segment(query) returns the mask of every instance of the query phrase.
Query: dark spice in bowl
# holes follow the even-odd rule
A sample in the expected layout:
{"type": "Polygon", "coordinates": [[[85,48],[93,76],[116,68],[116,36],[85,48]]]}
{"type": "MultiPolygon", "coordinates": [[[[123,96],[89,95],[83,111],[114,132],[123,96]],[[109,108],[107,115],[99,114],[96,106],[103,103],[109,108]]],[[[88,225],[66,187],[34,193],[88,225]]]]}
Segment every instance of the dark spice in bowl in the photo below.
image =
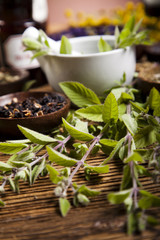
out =
{"type": "Polygon", "coordinates": [[[22,101],[22,102],[17,99],[16,97],[12,99],[11,103],[9,103],[3,106],[0,106],[0,117],[9,118],[20,118],[31,117],[42,116],[56,111],[62,108],[66,103],[66,99],[61,95],[59,95],[45,94],[44,96],[38,99],[34,98],[35,97],[30,97],[22,101]]]}
{"type": "Polygon", "coordinates": [[[62,117],[66,117],[69,110],[70,104],[70,100],[64,95],[60,93],[54,92],[50,93],[50,92],[44,93],[46,92],[17,92],[19,93],[8,94],[0,97],[0,137],[5,140],[7,139],[11,139],[24,138],[17,126],[20,125],[39,132],[47,134],[51,132],[57,125],[61,123],[62,117]]]}

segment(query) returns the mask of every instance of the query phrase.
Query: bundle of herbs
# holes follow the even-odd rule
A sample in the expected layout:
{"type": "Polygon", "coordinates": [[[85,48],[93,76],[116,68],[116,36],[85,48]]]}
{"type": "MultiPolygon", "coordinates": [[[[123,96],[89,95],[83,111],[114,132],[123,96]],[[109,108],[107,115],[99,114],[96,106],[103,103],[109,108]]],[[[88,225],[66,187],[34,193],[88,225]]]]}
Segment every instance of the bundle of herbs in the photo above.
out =
{"type": "Polygon", "coordinates": [[[4,206],[5,204],[2,199],[6,184],[9,184],[13,191],[19,192],[19,180],[27,181],[31,186],[40,177],[48,174],[53,185],[55,195],[59,198],[59,208],[62,216],[65,217],[72,205],[76,207],[88,205],[91,198],[100,194],[99,191],[87,187],[87,181],[92,180],[91,175],[108,174],[110,162],[113,159],[121,160],[124,164],[121,184],[118,192],[110,192],[107,197],[110,203],[115,204],[124,204],[126,208],[127,218],[127,228],[128,234],[144,231],[149,224],[156,224],[157,220],[152,216],[147,215],[147,209],[160,206],[160,198],[143,189],[141,181],[141,176],[146,176],[152,179],[156,182],[160,173],[160,127],[159,123],[160,119],[160,94],[156,89],[152,89],[149,96],[145,102],[138,101],[139,91],[133,87],[124,85],[124,77],[118,85],[106,92],[106,97],[102,100],[91,90],[79,83],[75,82],[63,82],[60,85],[64,92],[79,109],[70,112],[66,120],[64,119],[62,124],[49,135],[44,135],[19,125],[19,128],[27,139],[23,140],[0,142],[0,152],[11,155],[6,163],[0,161],[0,179],[2,183],[0,187],[1,195],[0,205],[4,206]],[[92,165],[88,164],[87,159],[90,154],[95,155],[98,151],[103,151],[106,157],[100,165],[92,165]],[[78,185],[74,180],[80,169],[83,170],[86,177],[86,184],[82,185],[78,185]],[[70,189],[73,194],[73,200],[72,204],[67,198],[67,193],[70,189]],[[43,148],[43,155],[39,154],[43,148]]]}

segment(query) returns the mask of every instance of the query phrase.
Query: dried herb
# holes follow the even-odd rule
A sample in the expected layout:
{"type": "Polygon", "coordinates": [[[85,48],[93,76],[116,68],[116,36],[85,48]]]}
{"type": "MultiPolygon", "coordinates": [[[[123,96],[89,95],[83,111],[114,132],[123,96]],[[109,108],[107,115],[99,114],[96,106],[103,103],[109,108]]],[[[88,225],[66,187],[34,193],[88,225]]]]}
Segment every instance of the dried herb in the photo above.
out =
{"type": "MultiPolygon", "coordinates": [[[[19,192],[19,180],[21,179],[32,184],[36,181],[38,177],[48,174],[55,187],[54,192],[59,199],[59,208],[62,216],[65,217],[71,209],[72,203],[68,200],[67,195],[68,189],[71,189],[73,193],[73,205],[77,207],[80,205],[85,206],[89,204],[91,198],[100,194],[100,192],[96,190],[88,188],[87,183],[83,185],[78,185],[74,180],[74,176],[78,173],[79,169],[83,169],[87,180],[91,180],[91,174],[107,174],[109,170],[109,161],[117,156],[124,163],[123,174],[119,192],[108,193],[108,200],[113,204],[125,204],[127,215],[127,231],[129,235],[145,230],[148,225],[157,223],[153,216],[147,215],[147,209],[160,206],[160,198],[143,189],[141,182],[141,176],[146,176],[151,178],[154,182],[157,181],[160,173],[160,111],[160,94],[154,87],[151,91],[148,99],[144,103],[137,101],[138,90],[130,86],[124,86],[125,75],[123,78],[117,86],[107,91],[105,101],[101,101],[94,92],[81,84],[76,82],[66,82],[59,84],[65,93],[80,109],[70,113],[67,118],[59,128],[52,132],[52,136],[48,136],[20,126],[18,127],[27,139],[0,143],[0,152],[11,155],[6,163],[0,162],[0,179],[2,182],[0,189],[2,193],[5,191],[5,185],[9,184],[14,192],[19,192]],[[106,154],[106,158],[99,166],[89,165],[86,158],[91,154],[95,154],[100,150],[106,154]],[[98,123],[95,125],[89,124],[90,120],[98,123]],[[38,154],[43,148],[43,155],[38,154]],[[56,165],[62,166],[56,169],[56,165]],[[86,121],[81,121],[83,117],[86,121]],[[70,147],[68,152],[68,142],[70,147]]],[[[3,194],[2,194],[0,205],[4,207],[3,194]]]]}

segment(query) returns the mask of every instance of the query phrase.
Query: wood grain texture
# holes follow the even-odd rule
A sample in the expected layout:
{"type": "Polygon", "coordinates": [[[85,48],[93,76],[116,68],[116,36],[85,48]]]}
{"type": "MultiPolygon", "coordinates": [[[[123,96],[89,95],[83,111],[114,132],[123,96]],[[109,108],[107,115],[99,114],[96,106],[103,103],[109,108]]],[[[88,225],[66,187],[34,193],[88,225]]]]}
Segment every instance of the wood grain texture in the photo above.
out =
{"type": "MultiPolygon", "coordinates": [[[[92,202],[86,207],[72,208],[68,215],[64,219],[60,216],[58,208],[58,202],[53,192],[54,186],[47,177],[38,179],[33,186],[28,186],[28,184],[23,182],[20,183],[20,194],[14,194],[8,187],[3,199],[6,203],[5,207],[0,209],[0,218],[1,222],[0,227],[0,240],[42,240],[46,239],[65,240],[104,240],[133,239],[140,240],[143,236],[143,239],[147,240],[151,239],[156,240],[160,239],[160,226],[148,230],[140,236],[128,237],[125,233],[125,229],[124,225],[125,219],[125,211],[122,205],[112,205],[108,202],[106,197],[108,193],[118,190],[121,179],[121,174],[123,166],[119,160],[110,162],[110,172],[107,174],[97,178],[94,178],[87,184],[94,189],[101,190],[101,194],[90,201],[92,202]]],[[[141,182],[143,183],[143,188],[150,191],[160,197],[160,184],[154,185],[148,178],[141,178],[141,182]]],[[[104,154],[99,154],[98,156],[88,158],[88,162],[95,165],[100,163],[104,158],[104,154]]],[[[79,184],[86,183],[82,169],[80,170],[78,176],[76,176],[74,180],[79,184]]],[[[160,220],[160,213],[159,208],[149,210],[150,214],[159,218],[160,220]]],[[[0,155],[1,161],[6,161],[7,157],[4,155],[0,155]]],[[[71,191],[68,196],[71,200],[71,191]]]]}

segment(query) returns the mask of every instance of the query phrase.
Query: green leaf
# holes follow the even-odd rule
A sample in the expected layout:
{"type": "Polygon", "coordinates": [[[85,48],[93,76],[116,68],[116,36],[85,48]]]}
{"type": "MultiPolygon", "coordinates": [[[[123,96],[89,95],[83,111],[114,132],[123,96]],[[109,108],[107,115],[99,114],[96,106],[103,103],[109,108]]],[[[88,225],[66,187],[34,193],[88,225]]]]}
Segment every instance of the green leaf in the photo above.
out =
{"type": "Polygon", "coordinates": [[[82,204],[83,206],[87,206],[89,204],[90,200],[89,200],[87,196],[86,198],[86,195],[80,193],[76,195],[78,196],[77,197],[78,203],[82,204]]]}
{"type": "Polygon", "coordinates": [[[8,179],[10,185],[13,192],[16,192],[16,187],[14,182],[10,176],[8,179]]]}
{"type": "Polygon", "coordinates": [[[42,172],[45,167],[45,159],[43,159],[41,163],[39,163],[41,164],[36,166],[38,166],[36,170],[32,176],[32,183],[34,183],[37,178],[41,172],[42,172]]]}
{"type": "Polygon", "coordinates": [[[133,153],[133,154],[128,157],[128,158],[124,160],[124,163],[128,163],[132,161],[134,162],[138,162],[143,163],[144,161],[140,154],[139,154],[136,152],[133,153]]]}
{"type": "Polygon", "coordinates": [[[85,170],[88,170],[92,173],[102,174],[110,172],[109,171],[109,166],[108,165],[102,166],[90,166],[86,164],[83,166],[85,166],[85,170]]]}
{"type": "Polygon", "coordinates": [[[121,96],[122,93],[126,91],[126,87],[120,87],[116,88],[111,90],[113,91],[111,91],[114,95],[117,101],[118,101],[118,100],[121,96]]]}
{"type": "Polygon", "coordinates": [[[160,207],[160,198],[144,190],[141,190],[139,191],[142,197],[139,201],[138,203],[139,207],[143,209],[147,209],[151,207],[160,207]]]}
{"type": "Polygon", "coordinates": [[[22,91],[28,91],[36,82],[36,80],[30,80],[26,82],[25,83],[23,86],[22,91]]]}
{"type": "Polygon", "coordinates": [[[76,113],[82,117],[92,121],[99,122],[103,122],[102,115],[103,105],[93,105],[95,106],[91,106],[84,108],[82,108],[76,111],[76,113]]]}
{"type": "Polygon", "coordinates": [[[75,128],[83,132],[88,133],[88,122],[81,121],[80,119],[77,119],[75,126],[75,128]]]}
{"type": "Polygon", "coordinates": [[[136,133],[134,137],[135,143],[137,147],[138,148],[142,148],[150,145],[156,142],[157,140],[157,131],[151,126],[147,126],[141,129],[136,133]]]}
{"type": "Polygon", "coordinates": [[[40,51],[34,54],[31,59],[32,60],[41,56],[44,56],[48,54],[50,52],[47,50],[44,50],[40,51]]]}
{"type": "Polygon", "coordinates": [[[144,167],[140,165],[137,165],[135,166],[139,174],[139,175],[151,177],[152,176],[148,169],[147,169],[144,167]]]}
{"type": "Polygon", "coordinates": [[[108,161],[110,161],[112,159],[122,146],[125,141],[125,137],[121,139],[120,139],[115,147],[108,157],[109,158],[107,158],[103,161],[102,165],[106,165],[104,164],[108,163],[108,161]]]}
{"type": "Polygon", "coordinates": [[[112,49],[112,47],[101,37],[99,41],[98,42],[98,46],[99,52],[105,52],[113,50],[112,49]]]}
{"type": "Polygon", "coordinates": [[[61,179],[62,181],[62,178],[57,176],[59,175],[59,173],[56,169],[51,166],[52,165],[47,164],[46,166],[48,173],[49,171],[50,180],[55,184],[57,184],[61,179]]]}
{"type": "Polygon", "coordinates": [[[99,142],[103,145],[107,146],[108,147],[115,147],[117,145],[118,141],[111,139],[101,139],[99,142]]]}
{"type": "Polygon", "coordinates": [[[31,142],[36,143],[42,145],[44,145],[50,143],[52,143],[58,141],[53,138],[49,136],[39,133],[35,131],[22,126],[18,125],[18,127],[22,133],[23,133],[25,137],[29,139],[31,142]]]}
{"type": "Polygon", "coordinates": [[[130,101],[132,102],[130,102],[135,111],[139,113],[143,112],[147,112],[146,111],[145,109],[141,107],[139,103],[137,103],[130,101]]]}
{"type": "Polygon", "coordinates": [[[137,131],[137,126],[138,128],[137,123],[137,121],[133,118],[129,115],[131,114],[125,114],[121,116],[122,119],[127,128],[127,130],[131,133],[132,137],[137,131]]]}
{"type": "Polygon", "coordinates": [[[132,190],[133,189],[129,189],[115,193],[112,193],[108,194],[108,198],[109,202],[111,202],[113,204],[119,204],[124,202],[124,200],[128,198],[132,190]]]}
{"type": "Polygon", "coordinates": [[[159,107],[160,107],[160,96],[159,92],[156,88],[152,88],[150,92],[148,101],[150,108],[154,110],[155,109],[159,107]]]}
{"type": "Polygon", "coordinates": [[[11,171],[13,168],[13,166],[12,166],[7,163],[1,162],[0,160],[0,171],[11,171]]]}
{"type": "Polygon", "coordinates": [[[27,144],[21,143],[15,143],[1,142],[0,145],[0,152],[7,154],[14,154],[20,151],[24,148],[28,146],[27,144]]]}
{"type": "Polygon", "coordinates": [[[59,198],[59,203],[60,211],[62,216],[65,217],[70,209],[71,206],[69,201],[67,199],[63,198],[59,198]]]}
{"type": "Polygon", "coordinates": [[[5,206],[5,204],[0,198],[0,206],[3,207],[5,206]]]}
{"type": "Polygon", "coordinates": [[[63,82],[59,84],[62,89],[64,92],[70,99],[73,103],[79,107],[84,107],[93,105],[97,104],[101,104],[100,100],[99,99],[95,93],[90,89],[85,87],[83,84],[76,82],[63,82]]]}
{"type": "Polygon", "coordinates": [[[42,49],[43,47],[43,45],[38,41],[34,39],[27,38],[23,38],[25,39],[22,39],[22,41],[25,47],[30,50],[34,50],[37,51],[42,49]]]}
{"type": "Polygon", "coordinates": [[[49,155],[49,160],[52,162],[54,162],[59,165],[67,167],[71,167],[75,165],[78,161],[72,158],[70,158],[66,156],[65,155],[60,153],[48,146],[46,147],[49,155]]]}
{"type": "Polygon", "coordinates": [[[67,37],[66,36],[62,36],[61,40],[60,53],[61,54],[72,54],[72,47],[67,37]]]}
{"type": "Polygon", "coordinates": [[[130,167],[129,165],[125,165],[123,169],[123,174],[122,181],[120,189],[123,190],[127,189],[132,187],[132,181],[130,167]]]}
{"type": "Polygon", "coordinates": [[[77,191],[79,193],[83,194],[88,197],[93,197],[98,195],[101,193],[99,191],[93,190],[89,188],[84,185],[83,185],[79,187],[77,191]]]}
{"type": "Polygon", "coordinates": [[[118,105],[115,97],[113,93],[111,92],[107,97],[104,103],[103,114],[102,112],[103,120],[106,124],[107,123],[111,121],[113,119],[116,123],[118,119],[118,105]]]}
{"type": "Polygon", "coordinates": [[[94,136],[88,133],[84,132],[81,131],[77,129],[73,126],[68,123],[65,119],[62,119],[64,125],[69,134],[75,139],[83,141],[89,141],[94,139],[94,136]]]}

